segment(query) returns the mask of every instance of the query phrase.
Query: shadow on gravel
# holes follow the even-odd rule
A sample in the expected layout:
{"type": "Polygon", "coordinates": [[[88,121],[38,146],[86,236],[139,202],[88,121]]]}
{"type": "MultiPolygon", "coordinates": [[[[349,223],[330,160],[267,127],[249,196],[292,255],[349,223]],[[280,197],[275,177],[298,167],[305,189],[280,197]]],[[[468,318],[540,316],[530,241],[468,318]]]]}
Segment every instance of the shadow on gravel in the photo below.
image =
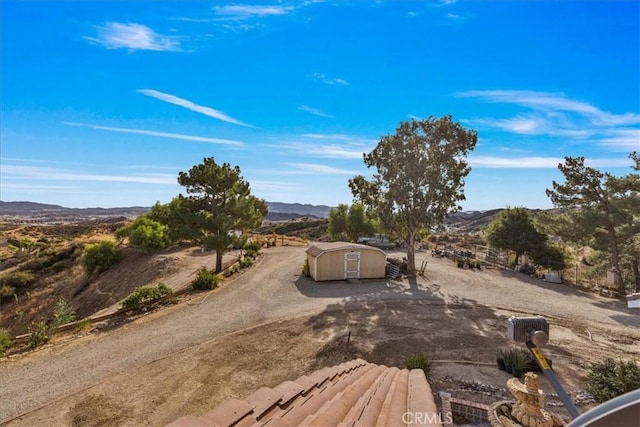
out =
{"type": "Polygon", "coordinates": [[[346,296],[345,300],[328,306],[323,312],[310,318],[307,323],[326,342],[315,355],[315,369],[360,357],[370,362],[392,366],[401,366],[407,357],[418,354],[426,354],[431,360],[461,360],[490,363],[495,362],[496,349],[508,344],[504,332],[506,328],[506,318],[498,315],[490,308],[477,304],[475,300],[461,299],[446,303],[436,284],[429,287],[415,279],[402,281],[377,282],[352,285],[344,282],[324,284],[313,283],[317,289],[309,288],[304,277],[296,283],[301,292],[309,296],[346,296]]]}
{"type": "Polygon", "coordinates": [[[577,288],[567,283],[555,283],[547,282],[541,279],[532,277],[515,271],[500,269],[502,270],[497,270],[501,276],[513,279],[518,280],[529,285],[536,286],[540,288],[550,290],[566,296],[577,296],[594,300],[597,299],[596,295],[591,292],[577,288]]]}
{"type": "Polygon", "coordinates": [[[622,301],[614,300],[610,301],[605,301],[594,303],[594,306],[616,312],[615,314],[611,314],[609,317],[616,322],[622,325],[636,328],[640,327],[640,309],[628,308],[627,303],[622,301]]]}

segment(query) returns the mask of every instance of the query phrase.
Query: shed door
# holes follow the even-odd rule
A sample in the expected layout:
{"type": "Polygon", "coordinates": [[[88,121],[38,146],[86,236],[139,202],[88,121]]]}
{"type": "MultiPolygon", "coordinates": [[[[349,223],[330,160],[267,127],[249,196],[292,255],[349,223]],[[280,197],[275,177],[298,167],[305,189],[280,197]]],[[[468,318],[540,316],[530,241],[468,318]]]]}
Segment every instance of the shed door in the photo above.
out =
{"type": "Polygon", "coordinates": [[[345,252],[345,279],[352,278],[360,278],[360,252],[345,252]]]}

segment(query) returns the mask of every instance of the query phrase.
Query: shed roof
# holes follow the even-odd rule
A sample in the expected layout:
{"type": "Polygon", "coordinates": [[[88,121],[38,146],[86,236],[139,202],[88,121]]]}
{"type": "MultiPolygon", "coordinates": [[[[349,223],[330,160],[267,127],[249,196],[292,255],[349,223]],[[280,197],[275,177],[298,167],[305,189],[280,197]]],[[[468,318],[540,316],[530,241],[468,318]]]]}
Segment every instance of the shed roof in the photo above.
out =
{"type": "Polygon", "coordinates": [[[340,250],[372,250],[382,252],[384,255],[384,251],[379,248],[374,247],[366,245],[347,242],[337,241],[339,242],[321,242],[313,243],[306,251],[306,253],[316,257],[326,252],[340,250]]]}
{"type": "Polygon", "coordinates": [[[339,424],[344,426],[405,425],[405,421],[411,423],[411,419],[403,420],[403,414],[436,414],[429,419],[436,424],[419,424],[424,425],[438,425],[437,409],[430,387],[422,370],[410,370],[368,363],[360,358],[340,365],[321,369],[294,381],[287,381],[273,388],[261,388],[243,400],[233,399],[226,400],[216,408],[202,416],[188,415],[171,422],[170,427],[245,426],[267,425],[276,427],[299,426],[335,426],[339,424]]]}

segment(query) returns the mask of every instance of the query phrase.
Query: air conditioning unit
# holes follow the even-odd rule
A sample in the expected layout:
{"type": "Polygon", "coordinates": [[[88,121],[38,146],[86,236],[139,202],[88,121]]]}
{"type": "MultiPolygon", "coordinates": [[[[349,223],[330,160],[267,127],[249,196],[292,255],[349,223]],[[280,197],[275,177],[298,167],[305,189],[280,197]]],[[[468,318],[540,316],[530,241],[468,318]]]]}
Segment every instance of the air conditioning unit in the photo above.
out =
{"type": "Polygon", "coordinates": [[[542,316],[528,317],[519,317],[511,316],[507,322],[507,338],[512,341],[521,342],[525,342],[531,339],[532,332],[537,331],[543,331],[548,337],[549,333],[549,323],[542,316]]]}

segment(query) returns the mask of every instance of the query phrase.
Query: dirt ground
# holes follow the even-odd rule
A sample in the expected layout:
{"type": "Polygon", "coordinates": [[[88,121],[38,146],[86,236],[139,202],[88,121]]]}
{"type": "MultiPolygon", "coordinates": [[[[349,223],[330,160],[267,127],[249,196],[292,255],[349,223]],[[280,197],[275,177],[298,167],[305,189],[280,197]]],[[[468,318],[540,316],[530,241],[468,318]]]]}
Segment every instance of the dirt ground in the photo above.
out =
{"type": "MultiPolygon", "coordinates": [[[[435,362],[429,378],[434,392],[447,391],[456,397],[487,403],[507,397],[504,387],[509,376],[495,367],[496,348],[511,345],[505,337],[506,319],[511,315],[543,314],[552,324],[550,345],[543,350],[546,356],[553,358],[554,369],[565,388],[574,396],[581,391],[587,362],[606,358],[637,358],[640,353],[639,315],[623,307],[622,303],[586,294],[576,290],[529,281],[521,275],[497,270],[474,272],[458,269],[447,260],[429,260],[426,278],[349,285],[344,282],[316,284],[298,274],[303,248],[266,250],[266,259],[227,286],[245,297],[260,288],[248,288],[250,281],[265,288],[269,278],[295,283],[277,283],[279,293],[291,292],[290,299],[284,298],[287,309],[263,301],[269,312],[284,319],[275,321],[266,313],[254,321],[258,325],[194,342],[165,353],[87,384],[80,389],[57,394],[18,417],[7,421],[6,425],[132,426],[164,424],[186,414],[203,414],[227,398],[240,398],[263,386],[273,386],[323,367],[360,357],[370,362],[401,367],[405,357],[423,352],[435,362]],[[523,288],[532,294],[522,296],[523,288]],[[285,276],[285,265],[291,265],[285,276]]],[[[224,298],[224,291],[189,297],[170,308],[143,316],[126,326],[139,330],[160,328],[162,320],[185,312],[195,305],[224,298]]],[[[63,339],[37,354],[26,356],[22,364],[56,353],[73,355],[74,348],[90,345],[95,340],[111,340],[109,328],[70,340],[63,339]]],[[[172,342],[178,337],[163,333],[156,338],[172,342]]],[[[540,385],[548,392],[554,391],[543,378],[540,385]]]]}

